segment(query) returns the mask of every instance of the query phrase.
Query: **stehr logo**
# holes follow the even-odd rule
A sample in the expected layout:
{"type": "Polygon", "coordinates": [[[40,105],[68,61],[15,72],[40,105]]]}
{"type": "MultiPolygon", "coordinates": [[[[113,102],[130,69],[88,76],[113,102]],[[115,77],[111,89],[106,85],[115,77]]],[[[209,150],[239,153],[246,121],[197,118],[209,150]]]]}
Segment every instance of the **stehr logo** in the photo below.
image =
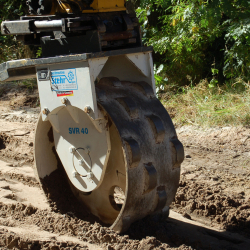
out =
{"type": "Polygon", "coordinates": [[[51,85],[53,91],[62,91],[77,90],[78,88],[77,84],[76,69],[67,69],[63,70],[57,70],[51,71],[51,85]]]}

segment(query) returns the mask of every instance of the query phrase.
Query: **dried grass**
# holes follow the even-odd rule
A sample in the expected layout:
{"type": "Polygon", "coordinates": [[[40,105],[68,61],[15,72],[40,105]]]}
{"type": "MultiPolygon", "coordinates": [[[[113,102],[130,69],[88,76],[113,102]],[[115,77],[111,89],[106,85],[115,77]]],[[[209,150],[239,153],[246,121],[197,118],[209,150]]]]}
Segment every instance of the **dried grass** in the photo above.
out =
{"type": "Polygon", "coordinates": [[[231,85],[228,84],[221,87],[218,86],[213,88],[209,88],[207,80],[203,80],[195,87],[188,86],[181,88],[179,93],[175,94],[174,93],[162,95],[162,102],[168,111],[175,124],[178,125],[192,124],[206,126],[221,126],[230,125],[234,126],[241,125],[250,125],[250,87],[249,83],[245,83],[240,81],[231,85]]]}

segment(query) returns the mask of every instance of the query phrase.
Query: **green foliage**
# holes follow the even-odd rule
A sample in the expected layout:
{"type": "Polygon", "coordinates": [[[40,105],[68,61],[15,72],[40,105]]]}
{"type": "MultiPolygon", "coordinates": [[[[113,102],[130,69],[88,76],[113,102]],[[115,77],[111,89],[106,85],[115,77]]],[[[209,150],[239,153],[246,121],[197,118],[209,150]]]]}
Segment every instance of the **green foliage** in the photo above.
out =
{"type": "Polygon", "coordinates": [[[36,54],[36,58],[38,58],[42,56],[42,47],[39,47],[37,50],[36,54]]]}
{"type": "Polygon", "coordinates": [[[157,53],[162,55],[156,59],[165,65],[164,69],[167,76],[172,82],[182,84],[188,84],[186,76],[189,75],[197,82],[205,78],[210,78],[210,83],[214,86],[219,82],[223,83],[225,80],[233,82],[240,78],[248,82],[250,71],[250,2],[245,0],[158,0],[154,1],[150,0],[141,0],[141,6],[137,11],[139,19],[143,27],[143,40],[148,45],[152,45],[157,53]]]}
{"type": "Polygon", "coordinates": [[[18,18],[20,16],[25,14],[26,4],[26,0],[0,0],[0,7],[1,5],[0,12],[0,21],[7,20],[14,20],[18,18]]]}
{"type": "MultiPolygon", "coordinates": [[[[12,36],[6,36],[0,35],[0,62],[13,59],[21,58],[25,55],[30,53],[29,49],[21,44],[20,42],[16,42],[13,38],[12,36]]],[[[14,20],[19,19],[21,15],[25,15],[26,5],[26,0],[0,0],[0,26],[3,20],[14,20]]]]}

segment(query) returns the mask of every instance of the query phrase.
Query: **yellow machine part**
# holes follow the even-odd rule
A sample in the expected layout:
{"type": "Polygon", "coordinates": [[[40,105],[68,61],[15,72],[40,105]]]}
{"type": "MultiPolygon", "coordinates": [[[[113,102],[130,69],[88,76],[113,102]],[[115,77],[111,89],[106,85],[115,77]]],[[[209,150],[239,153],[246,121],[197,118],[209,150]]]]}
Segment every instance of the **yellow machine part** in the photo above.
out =
{"type": "Polygon", "coordinates": [[[83,13],[87,13],[94,12],[92,13],[99,12],[109,12],[118,11],[122,11],[126,10],[125,6],[125,0],[96,0],[92,3],[91,8],[92,6],[93,10],[84,10],[83,13]]]}
{"type": "MultiPolygon", "coordinates": [[[[94,2],[89,6],[93,9],[83,10],[82,13],[90,13],[105,12],[124,11],[126,10],[125,4],[126,0],[94,0],[94,2]]],[[[60,0],[54,0],[52,10],[50,14],[55,14],[56,12],[63,13],[71,13],[73,12],[69,4],[65,3],[64,3],[60,0]]]]}
{"type": "Polygon", "coordinates": [[[57,0],[57,1],[54,0],[53,2],[52,9],[50,14],[52,14],[52,15],[59,12],[60,13],[72,13],[72,10],[69,4],[61,2],[61,0],[57,0]]]}

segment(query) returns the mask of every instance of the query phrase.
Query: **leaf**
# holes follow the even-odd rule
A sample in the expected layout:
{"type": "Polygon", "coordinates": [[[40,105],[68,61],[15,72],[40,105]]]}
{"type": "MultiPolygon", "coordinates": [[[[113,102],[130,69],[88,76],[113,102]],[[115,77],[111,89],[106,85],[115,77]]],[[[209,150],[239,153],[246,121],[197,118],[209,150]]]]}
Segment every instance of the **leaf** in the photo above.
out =
{"type": "Polygon", "coordinates": [[[215,68],[211,68],[212,73],[213,75],[217,75],[219,72],[219,70],[215,68]]]}
{"type": "Polygon", "coordinates": [[[208,85],[209,88],[213,88],[216,87],[216,86],[218,82],[218,80],[217,80],[214,78],[213,78],[208,85]]]}

